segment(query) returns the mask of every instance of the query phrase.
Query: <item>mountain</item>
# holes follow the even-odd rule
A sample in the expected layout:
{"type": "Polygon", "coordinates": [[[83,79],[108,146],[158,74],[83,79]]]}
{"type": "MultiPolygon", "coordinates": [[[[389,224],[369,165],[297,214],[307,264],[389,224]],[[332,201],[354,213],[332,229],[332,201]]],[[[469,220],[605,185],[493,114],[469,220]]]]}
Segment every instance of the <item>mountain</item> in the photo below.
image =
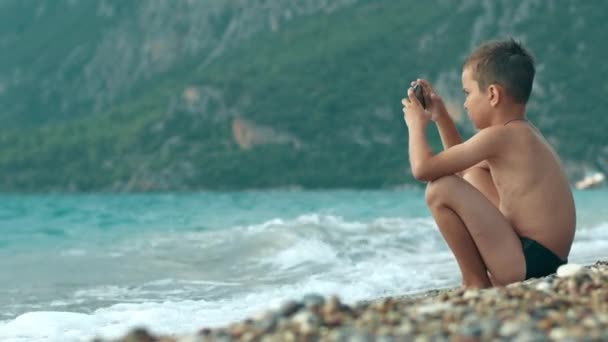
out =
{"type": "MultiPolygon", "coordinates": [[[[602,15],[608,8],[604,2],[508,1],[410,1],[316,0],[296,1],[262,0],[222,1],[152,0],[143,2],[58,0],[53,2],[6,0],[0,4],[0,80],[0,191],[157,191],[222,190],[264,188],[391,188],[413,183],[407,160],[407,132],[403,123],[400,101],[410,80],[421,76],[430,80],[444,98],[465,137],[473,133],[463,116],[460,76],[463,59],[478,44],[492,38],[515,37],[531,49],[537,62],[537,76],[527,113],[562,156],[573,180],[588,170],[608,170],[608,139],[604,132],[607,83],[601,76],[606,74],[604,33],[608,27],[602,15]]],[[[440,146],[435,130],[428,129],[435,149],[440,146]]]]}

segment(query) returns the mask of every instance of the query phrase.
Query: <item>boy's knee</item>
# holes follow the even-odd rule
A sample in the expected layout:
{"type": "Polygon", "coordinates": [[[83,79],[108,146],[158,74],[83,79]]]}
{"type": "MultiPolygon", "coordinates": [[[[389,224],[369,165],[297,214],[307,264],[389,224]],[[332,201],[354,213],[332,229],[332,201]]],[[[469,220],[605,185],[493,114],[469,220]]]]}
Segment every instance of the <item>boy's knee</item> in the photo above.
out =
{"type": "Polygon", "coordinates": [[[458,177],[454,175],[447,176],[441,177],[428,183],[426,188],[425,195],[425,199],[428,206],[431,207],[443,204],[443,202],[450,190],[451,185],[458,177]]]}

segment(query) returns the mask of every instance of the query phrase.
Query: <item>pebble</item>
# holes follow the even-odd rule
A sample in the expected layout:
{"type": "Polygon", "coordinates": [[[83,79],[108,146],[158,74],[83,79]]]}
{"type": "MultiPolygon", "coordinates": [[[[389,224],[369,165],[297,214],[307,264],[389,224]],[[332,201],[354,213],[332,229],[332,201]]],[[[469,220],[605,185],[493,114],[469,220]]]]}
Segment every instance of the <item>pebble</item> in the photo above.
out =
{"type": "Polygon", "coordinates": [[[372,337],[369,333],[362,332],[358,332],[354,334],[350,336],[351,337],[347,340],[350,342],[373,342],[373,338],[372,337]]]}
{"type": "Polygon", "coordinates": [[[402,322],[396,329],[397,333],[401,335],[408,335],[414,331],[415,329],[414,325],[409,321],[405,320],[407,321],[402,322]]]}
{"type": "Polygon", "coordinates": [[[567,264],[560,266],[557,270],[556,275],[561,278],[570,277],[574,275],[583,270],[583,266],[576,264],[567,264]]]}
{"type": "Polygon", "coordinates": [[[302,311],[297,313],[297,314],[293,316],[292,320],[303,334],[310,334],[317,330],[319,325],[319,318],[314,314],[310,312],[306,311],[302,311]]]}
{"type": "Polygon", "coordinates": [[[325,302],[323,307],[323,311],[326,313],[335,313],[340,311],[342,307],[342,305],[340,302],[339,298],[336,296],[330,296],[325,302]]]}
{"type": "Polygon", "coordinates": [[[302,300],[304,307],[309,308],[320,307],[324,305],[325,299],[324,297],[318,294],[308,294],[303,297],[302,300]]]}
{"type": "Polygon", "coordinates": [[[286,317],[290,316],[302,308],[302,304],[298,302],[291,300],[287,300],[289,301],[284,302],[279,309],[279,312],[281,316],[286,317]]]}
{"type": "Polygon", "coordinates": [[[466,290],[464,294],[463,295],[463,299],[467,300],[470,299],[477,298],[479,295],[480,291],[473,289],[469,290],[466,290]]]}
{"type": "Polygon", "coordinates": [[[552,286],[548,283],[544,281],[541,281],[536,285],[536,289],[540,291],[550,291],[551,287],[552,286]]]}
{"type": "Polygon", "coordinates": [[[198,335],[190,335],[182,337],[177,341],[180,342],[204,342],[204,338],[202,336],[198,335]]]}
{"type": "Polygon", "coordinates": [[[433,304],[428,304],[420,307],[419,306],[417,310],[419,314],[432,314],[449,309],[452,305],[448,303],[431,303],[433,304]]]}
{"type": "Polygon", "coordinates": [[[274,315],[269,315],[259,320],[255,321],[254,325],[256,329],[263,333],[265,333],[269,332],[274,328],[277,323],[278,319],[278,317],[274,315]]]}
{"type": "Polygon", "coordinates": [[[552,329],[549,334],[549,337],[552,339],[557,340],[561,340],[565,339],[568,335],[568,333],[567,329],[561,327],[557,327],[557,328],[552,329]]]}

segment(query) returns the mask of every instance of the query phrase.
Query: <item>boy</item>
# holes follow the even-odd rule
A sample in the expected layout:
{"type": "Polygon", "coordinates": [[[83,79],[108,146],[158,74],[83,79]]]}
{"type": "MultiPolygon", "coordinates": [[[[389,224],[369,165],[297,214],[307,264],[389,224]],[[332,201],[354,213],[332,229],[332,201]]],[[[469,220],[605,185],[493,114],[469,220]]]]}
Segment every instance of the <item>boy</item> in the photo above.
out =
{"type": "Polygon", "coordinates": [[[541,277],[555,272],[560,265],[566,263],[574,236],[575,226],[575,207],[570,187],[557,156],[538,130],[526,119],[525,109],[532,87],[535,69],[532,57],[520,44],[511,39],[483,44],[468,57],[463,65],[462,84],[466,98],[463,106],[478,132],[466,142],[462,141],[441,99],[425,80],[416,80],[422,87],[426,105],[425,110],[415,96],[412,88],[408,89],[408,98],[402,100],[405,121],[409,132],[409,157],[413,176],[418,180],[427,182],[426,201],[443,237],[454,254],[461,272],[463,287],[480,288],[504,285],[533,277],[541,277]],[[425,127],[430,119],[436,123],[445,150],[434,156],[425,138],[425,127]]]}

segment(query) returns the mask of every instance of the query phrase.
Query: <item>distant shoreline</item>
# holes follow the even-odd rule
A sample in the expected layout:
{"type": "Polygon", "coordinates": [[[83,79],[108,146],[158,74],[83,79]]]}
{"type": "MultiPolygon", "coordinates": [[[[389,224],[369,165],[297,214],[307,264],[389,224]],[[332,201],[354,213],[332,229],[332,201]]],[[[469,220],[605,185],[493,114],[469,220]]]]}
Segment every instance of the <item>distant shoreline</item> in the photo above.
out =
{"type": "Polygon", "coordinates": [[[412,340],[420,335],[432,340],[443,340],[470,341],[520,338],[524,340],[608,340],[608,261],[599,261],[587,266],[570,265],[547,277],[512,284],[505,287],[480,290],[448,289],[431,290],[416,295],[387,297],[345,305],[336,297],[324,297],[317,295],[308,295],[297,301],[293,300],[285,302],[279,309],[260,313],[252,317],[217,328],[203,328],[194,335],[181,337],[169,336],[156,337],[141,329],[136,329],[117,341],[125,342],[142,341],[311,341],[391,341],[412,340]]]}

